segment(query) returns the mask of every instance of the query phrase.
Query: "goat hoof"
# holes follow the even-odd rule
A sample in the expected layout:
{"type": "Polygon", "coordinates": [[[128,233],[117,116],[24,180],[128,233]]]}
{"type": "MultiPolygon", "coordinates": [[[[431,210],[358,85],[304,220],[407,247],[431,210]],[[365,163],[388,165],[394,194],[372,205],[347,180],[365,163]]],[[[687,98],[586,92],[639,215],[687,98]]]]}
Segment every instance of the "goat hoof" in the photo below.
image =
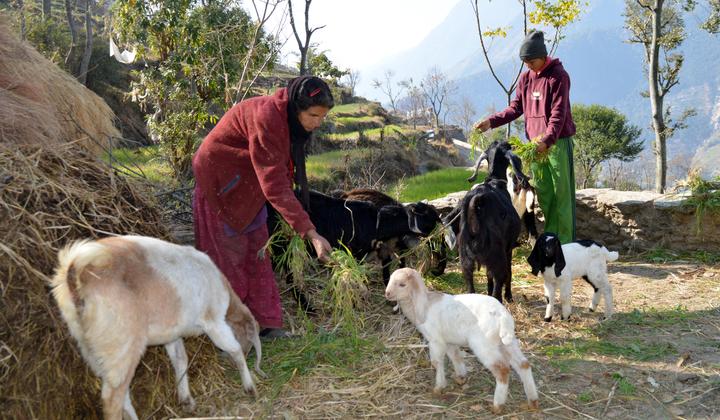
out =
{"type": "Polygon", "coordinates": [[[593,308],[589,308],[589,312],[595,312],[595,309],[593,308]]]}
{"type": "Polygon", "coordinates": [[[196,408],[196,404],[195,400],[191,397],[187,397],[186,399],[180,401],[182,407],[184,411],[189,412],[194,412],[196,408]]]}
{"type": "Polygon", "coordinates": [[[444,388],[440,387],[437,387],[433,388],[433,394],[436,396],[441,396],[443,393],[444,388]]]}
{"type": "Polygon", "coordinates": [[[467,377],[465,376],[455,376],[454,379],[455,383],[461,386],[465,384],[467,381],[467,377]]]}
{"type": "Polygon", "coordinates": [[[548,317],[544,317],[544,321],[546,322],[550,322],[552,320],[552,316],[548,317]]]}
{"type": "Polygon", "coordinates": [[[503,405],[493,405],[492,410],[493,414],[498,415],[502,413],[503,409],[503,405]]]}
{"type": "Polygon", "coordinates": [[[254,398],[257,398],[258,394],[254,384],[249,386],[245,386],[245,391],[254,398]]]}
{"type": "Polygon", "coordinates": [[[537,400],[533,400],[528,402],[528,408],[531,410],[536,411],[534,410],[539,410],[539,401],[537,400]]]}
{"type": "Polygon", "coordinates": [[[567,317],[561,316],[561,320],[564,321],[569,321],[571,316],[569,314],[567,317]]]}

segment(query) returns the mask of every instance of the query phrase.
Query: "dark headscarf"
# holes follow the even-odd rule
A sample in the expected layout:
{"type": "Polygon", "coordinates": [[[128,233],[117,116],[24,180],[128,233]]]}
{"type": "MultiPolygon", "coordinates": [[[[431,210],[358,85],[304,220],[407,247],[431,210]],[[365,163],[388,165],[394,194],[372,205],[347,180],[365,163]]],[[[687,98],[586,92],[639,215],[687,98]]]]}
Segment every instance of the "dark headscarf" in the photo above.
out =
{"type": "Polygon", "coordinates": [[[304,209],[309,210],[309,194],[305,161],[305,144],[311,137],[312,133],[305,130],[298,118],[298,113],[314,106],[322,106],[332,108],[334,103],[331,91],[327,84],[319,78],[312,76],[301,76],[290,80],[287,88],[289,101],[287,107],[291,147],[291,157],[295,169],[294,178],[296,185],[300,186],[304,209]]]}

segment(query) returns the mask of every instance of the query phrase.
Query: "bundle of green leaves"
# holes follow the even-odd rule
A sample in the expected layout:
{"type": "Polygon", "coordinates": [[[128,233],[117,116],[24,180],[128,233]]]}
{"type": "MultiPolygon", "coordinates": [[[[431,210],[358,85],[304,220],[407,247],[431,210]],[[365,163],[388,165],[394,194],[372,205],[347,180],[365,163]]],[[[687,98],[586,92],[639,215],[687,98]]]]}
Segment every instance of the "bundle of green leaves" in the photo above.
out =
{"type": "Polygon", "coordinates": [[[548,162],[549,157],[547,151],[541,153],[537,151],[536,144],[534,141],[530,142],[524,142],[514,135],[508,142],[512,147],[515,154],[519,156],[524,165],[539,164],[544,164],[548,162]]]}

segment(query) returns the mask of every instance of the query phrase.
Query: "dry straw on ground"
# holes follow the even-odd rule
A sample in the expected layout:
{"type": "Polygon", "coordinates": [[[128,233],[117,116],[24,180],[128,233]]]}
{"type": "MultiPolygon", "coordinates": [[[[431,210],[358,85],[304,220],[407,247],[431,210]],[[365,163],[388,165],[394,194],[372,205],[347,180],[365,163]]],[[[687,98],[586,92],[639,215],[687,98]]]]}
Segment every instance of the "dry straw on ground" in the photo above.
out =
{"type": "MultiPolygon", "coordinates": [[[[96,156],[102,145],[118,134],[113,124],[113,114],[103,101],[11,33],[6,23],[0,20],[0,181],[0,340],[0,409],[3,418],[95,418],[100,416],[99,381],[86,367],[51,298],[46,279],[52,275],[58,249],[74,239],[133,233],[167,238],[158,208],[141,187],[119,176],[96,156]]],[[[133,393],[138,409],[143,413],[168,417],[177,410],[171,369],[166,356],[154,348],[139,367],[133,393]]],[[[203,366],[203,387],[212,392],[215,383],[230,391],[234,382],[226,380],[224,370],[213,347],[204,340],[190,340],[188,351],[196,366],[203,366]]],[[[191,368],[191,383],[202,376],[191,368]]]]}

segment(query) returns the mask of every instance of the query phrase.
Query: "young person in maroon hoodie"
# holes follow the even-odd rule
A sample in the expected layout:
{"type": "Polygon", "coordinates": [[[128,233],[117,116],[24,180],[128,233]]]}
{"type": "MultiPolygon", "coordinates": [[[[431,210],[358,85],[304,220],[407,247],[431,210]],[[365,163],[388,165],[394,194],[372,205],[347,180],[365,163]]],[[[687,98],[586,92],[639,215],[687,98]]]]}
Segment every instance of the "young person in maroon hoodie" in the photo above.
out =
{"type": "Polygon", "coordinates": [[[269,258],[259,258],[258,253],[268,240],[266,203],[271,204],[296,232],[312,243],[319,259],[326,260],[331,250],[328,241],[318,234],[303,206],[293,193],[293,181],[301,187],[303,200],[307,203],[307,179],[305,171],[304,144],[310,137],[312,131],[319,127],[335,101],[327,84],[317,77],[301,76],[290,81],[287,88],[278,89],[273,95],[250,98],[233,106],[206,137],[193,158],[193,167],[196,183],[193,200],[193,209],[196,247],[208,254],[227,278],[234,290],[251,311],[261,327],[261,336],[271,338],[285,337],[289,334],[282,328],[282,311],[279,293],[269,258]]]}
{"type": "Polygon", "coordinates": [[[536,143],[538,152],[548,151],[549,155],[548,163],[531,165],[538,200],[545,217],[545,231],[556,233],[564,244],[575,240],[575,184],[572,136],[576,130],[572,117],[569,97],[570,79],[559,59],[548,56],[544,41],[543,33],[539,31],[530,31],[520,47],[520,57],[529,70],[521,74],[516,90],[516,95],[508,107],[477,124],[475,128],[483,131],[506,124],[524,115],[525,131],[527,139],[536,143]]]}

